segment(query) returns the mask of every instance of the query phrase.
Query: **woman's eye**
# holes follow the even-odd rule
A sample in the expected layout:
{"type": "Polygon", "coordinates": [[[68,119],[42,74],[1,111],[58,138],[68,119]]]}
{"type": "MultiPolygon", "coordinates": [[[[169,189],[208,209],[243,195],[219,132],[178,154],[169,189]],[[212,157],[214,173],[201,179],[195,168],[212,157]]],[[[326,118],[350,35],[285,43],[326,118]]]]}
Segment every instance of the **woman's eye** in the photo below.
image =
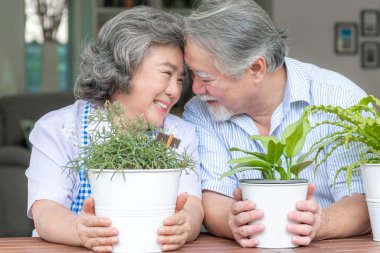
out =
{"type": "Polygon", "coordinates": [[[179,85],[183,85],[184,81],[183,79],[178,79],[177,81],[179,85]]]}

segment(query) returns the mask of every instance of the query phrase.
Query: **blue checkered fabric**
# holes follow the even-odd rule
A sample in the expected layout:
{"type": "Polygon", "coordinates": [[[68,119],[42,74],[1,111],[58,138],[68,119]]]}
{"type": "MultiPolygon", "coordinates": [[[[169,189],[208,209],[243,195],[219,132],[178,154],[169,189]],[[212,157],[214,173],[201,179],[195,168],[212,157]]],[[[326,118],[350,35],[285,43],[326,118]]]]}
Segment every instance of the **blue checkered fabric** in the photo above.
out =
{"type": "MultiPolygon", "coordinates": [[[[71,211],[79,215],[83,207],[83,203],[86,198],[91,195],[91,187],[89,183],[88,182],[86,175],[86,168],[82,167],[79,173],[80,181],[80,187],[79,192],[75,200],[72,202],[71,207],[71,211]]],[[[88,121],[88,117],[90,113],[91,106],[91,102],[87,102],[84,107],[82,117],[82,134],[81,138],[82,140],[81,142],[83,146],[86,146],[89,142],[90,141],[88,131],[87,133],[88,121]]]]}

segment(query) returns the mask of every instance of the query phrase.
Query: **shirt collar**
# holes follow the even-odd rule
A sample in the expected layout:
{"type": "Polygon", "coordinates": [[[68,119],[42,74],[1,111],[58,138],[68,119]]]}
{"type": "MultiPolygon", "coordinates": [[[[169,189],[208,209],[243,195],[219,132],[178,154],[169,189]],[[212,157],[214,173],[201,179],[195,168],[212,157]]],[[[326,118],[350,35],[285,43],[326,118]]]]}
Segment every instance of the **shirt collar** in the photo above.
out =
{"type": "MultiPolygon", "coordinates": [[[[306,105],[311,105],[310,90],[310,81],[303,69],[303,65],[300,65],[301,63],[291,58],[285,57],[285,66],[287,75],[287,79],[284,98],[280,105],[275,111],[272,116],[273,117],[282,119],[283,115],[287,114],[290,110],[290,104],[298,102],[304,102],[308,104],[306,105]]],[[[253,119],[247,115],[243,114],[239,114],[232,117],[230,120],[242,128],[250,135],[258,134],[256,127],[252,127],[253,119]]],[[[271,132],[273,131],[272,128],[275,129],[279,123],[280,125],[281,119],[276,126],[272,125],[271,128],[271,132]]]]}
{"type": "Polygon", "coordinates": [[[290,106],[291,103],[302,101],[310,105],[310,81],[305,74],[305,72],[302,68],[302,66],[299,66],[299,62],[293,59],[289,58],[285,58],[285,64],[287,75],[286,89],[284,98],[283,102],[283,106],[290,106]]]}

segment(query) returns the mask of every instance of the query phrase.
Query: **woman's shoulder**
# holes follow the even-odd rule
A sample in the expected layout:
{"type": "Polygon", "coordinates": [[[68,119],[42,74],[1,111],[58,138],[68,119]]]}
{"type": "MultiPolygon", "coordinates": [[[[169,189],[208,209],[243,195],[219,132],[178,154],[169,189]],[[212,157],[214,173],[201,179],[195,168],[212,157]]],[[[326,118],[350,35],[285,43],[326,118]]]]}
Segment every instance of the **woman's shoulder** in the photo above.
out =
{"type": "Polygon", "coordinates": [[[80,115],[81,115],[83,107],[85,102],[81,100],[79,100],[74,103],[65,107],[49,112],[40,118],[36,123],[36,124],[41,125],[41,124],[45,125],[49,125],[54,124],[58,122],[66,121],[75,122],[80,115]]]}
{"type": "Polygon", "coordinates": [[[38,120],[34,126],[29,136],[29,139],[34,148],[36,148],[47,156],[57,161],[61,161],[62,166],[67,161],[61,157],[63,153],[72,158],[77,151],[80,143],[80,138],[83,106],[85,105],[85,101],[76,101],[75,103],[54,111],[49,112],[38,120]]]}
{"type": "Polygon", "coordinates": [[[83,107],[86,101],[79,100],[72,104],[57,110],[52,111],[48,113],[43,116],[36,122],[30,135],[30,139],[33,145],[37,145],[36,140],[42,138],[49,138],[46,136],[55,140],[58,139],[64,139],[68,136],[74,137],[76,140],[76,135],[80,132],[83,107]]]}
{"type": "Polygon", "coordinates": [[[167,134],[173,134],[175,138],[180,139],[182,145],[180,146],[184,146],[191,145],[188,143],[194,143],[194,142],[196,138],[195,126],[191,123],[186,121],[179,117],[175,115],[169,114],[166,118],[164,124],[164,132],[167,134]]]}
{"type": "Polygon", "coordinates": [[[171,114],[169,114],[166,118],[164,122],[164,128],[165,130],[168,129],[183,131],[195,131],[195,126],[191,123],[175,115],[171,114]]]}

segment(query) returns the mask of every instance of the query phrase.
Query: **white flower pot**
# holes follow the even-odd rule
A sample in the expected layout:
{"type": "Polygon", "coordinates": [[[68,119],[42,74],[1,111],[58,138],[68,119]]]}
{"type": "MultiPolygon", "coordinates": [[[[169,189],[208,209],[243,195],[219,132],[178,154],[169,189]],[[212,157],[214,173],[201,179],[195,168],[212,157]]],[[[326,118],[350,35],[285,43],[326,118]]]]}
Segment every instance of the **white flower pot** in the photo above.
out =
{"type": "Polygon", "coordinates": [[[290,222],[287,217],[288,213],[296,209],[296,203],[301,200],[305,200],[307,195],[308,181],[303,179],[299,180],[278,181],[266,180],[240,180],[240,186],[242,190],[243,199],[254,201],[256,204],[256,208],[264,211],[264,218],[256,221],[251,224],[259,223],[263,223],[265,227],[263,232],[252,236],[259,241],[258,247],[263,248],[291,248],[299,246],[292,243],[292,237],[293,235],[287,232],[286,227],[290,222]]]}
{"type": "Polygon", "coordinates": [[[90,170],[88,172],[89,179],[92,189],[92,195],[95,201],[95,209],[96,215],[110,218],[113,226],[119,230],[119,243],[113,246],[113,252],[161,252],[161,245],[157,243],[158,232],[158,228],[162,226],[164,218],[174,214],[181,169],[165,169],[159,170],[126,170],[114,174],[114,170],[104,170],[99,174],[90,170]]]}
{"type": "Polygon", "coordinates": [[[379,182],[380,176],[380,164],[365,164],[361,165],[361,169],[363,181],[363,185],[366,196],[367,204],[369,213],[373,236],[373,240],[380,241],[380,186],[379,182]]]}

